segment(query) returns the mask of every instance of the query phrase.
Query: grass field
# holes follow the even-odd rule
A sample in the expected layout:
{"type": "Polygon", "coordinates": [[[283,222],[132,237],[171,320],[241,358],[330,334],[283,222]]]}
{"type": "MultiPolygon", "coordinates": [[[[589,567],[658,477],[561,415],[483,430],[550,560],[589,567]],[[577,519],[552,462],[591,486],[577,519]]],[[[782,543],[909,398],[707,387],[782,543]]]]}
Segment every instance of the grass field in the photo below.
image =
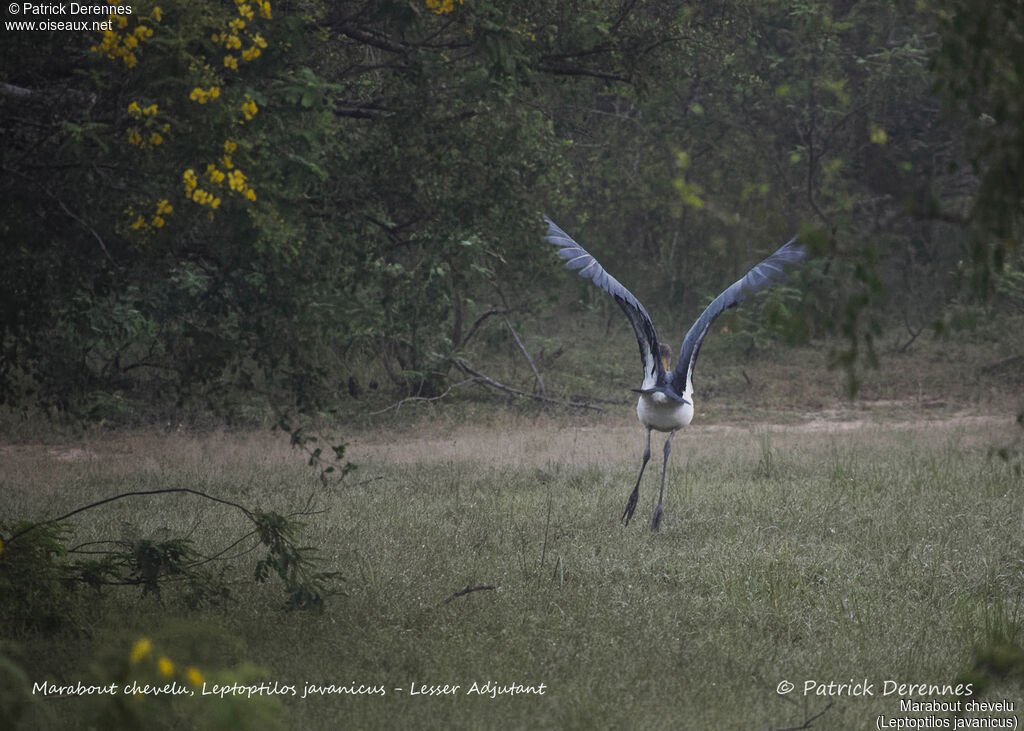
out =
{"type": "MultiPolygon", "coordinates": [[[[98,434],[66,443],[4,445],[0,465],[3,520],[52,516],[119,492],[186,486],[254,507],[289,512],[313,504],[303,542],[318,547],[326,566],[347,578],[323,614],[281,611],[280,586],[244,584],[252,568],[245,557],[235,564],[237,602],[224,609],[189,610],[170,590],[158,601],[133,589],[82,598],[73,630],[9,637],[2,647],[32,681],[101,683],[142,636],[179,665],[199,668],[208,680],[254,678],[296,687],[296,696],[275,696],[276,702],[143,698],[148,728],[237,727],[249,714],[251,727],[319,728],[793,728],[812,720],[814,729],[875,728],[877,716],[907,717],[898,699],[949,701],[948,690],[904,688],[886,695],[887,683],[954,685],[992,648],[1021,646],[1024,617],[1024,485],[1018,472],[990,451],[1020,439],[1012,416],[920,413],[905,419],[858,413],[754,426],[698,423],[676,436],[662,532],[648,531],[660,466],[651,460],[634,523],[623,529],[618,520],[638,467],[643,431],[626,413],[572,417],[508,416],[505,423],[445,423],[444,417],[355,435],[349,454],[360,467],[339,485],[323,486],[297,453],[269,434],[216,432],[199,435],[135,431],[98,434]],[[301,697],[307,684],[380,686],[387,694],[301,697]],[[466,694],[488,683],[543,687],[543,695],[466,694]],[[804,695],[806,681],[857,683],[867,680],[874,695],[852,695],[860,686],[804,695]],[[424,686],[460,686],[453,695],[412,695],[424,686]],[[788,695],[776,692],[783,680],[796,685],[788,695]]],[[[74,541],[185,533],[212,552],[245,528],[231,510],[180,494],[118,501],[78,519],[74,541]]],[[[35,695],[23,717],[24,728],[90,728],[104,700],[35,695]]],[[[1021,719],[1022,681],[1013,675],[992,680],[980,698],[1016,702],[1016,711],[963,716],[1021,719]]]]}

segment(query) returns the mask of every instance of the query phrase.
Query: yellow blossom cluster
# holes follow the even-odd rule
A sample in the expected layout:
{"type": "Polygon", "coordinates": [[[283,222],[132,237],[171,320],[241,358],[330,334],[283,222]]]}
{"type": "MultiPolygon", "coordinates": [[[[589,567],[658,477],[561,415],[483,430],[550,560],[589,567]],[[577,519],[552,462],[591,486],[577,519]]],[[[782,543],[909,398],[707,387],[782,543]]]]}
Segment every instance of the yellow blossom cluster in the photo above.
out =
{"type": "Polygon", "coordinates": [[[212,41],[221,45],[228,51],[240,51],[239,56],[229,53],[223,57],[223,67],[238,71],[240,59],[245,62],[250,62],[260,57],[262,50],[267,47],[267,43],[260,33],[251,33],[246,30],[248,24],[253,23],[256,16],[255,6],[262,18],[268,19],[272,17],[270,3],[262,0],[235,0],[238,12],[240,17],[232,19],[224,32],[213,34],[212,41]],[[244,48],[243,37],[249,42],[248,47],[244,48]]]}
{"type": "Polygon", "coordinates": [[[245,101],[240,107],[245,117],[245,121],[251,121],[259,111],[258,107],[254,100],[247,94],[245,96],[245,101]]]}
{"type": "MultiPolygon", "coordinates": [[[[117,27],[103,31],[100,43],[91,47],[92,51],[112,60],[120,60],[129,68],[135,68],[138,60],[135,52],[141,44],[150,39],[154,32],[151,27],[147,26],[145,18],[140,18],[137,25],[129,31],[128,27],[128,17],[113,12],[110,16],[111,24],[117,27]]],[[[155,7],[151,19],[155,23],[159,23],[162,18],[162,9],[155,7]]]]}
{"type": "Polygon", "coordinates": [[[255,192],[248,184],[246,176],[239,170],[236,169],[227,175],[230,189],[242,195],[249,201],[255,201],[257,196],[255,192]]]}
{"type": "MultiPolygon", "coordinates": [[[[224,142],[224,154],[220,159],[220,167],[215,163],[209,163],[206,168],[205,177],[211,183],[222,189],[226,180],[229,192],[239,194],[251,202],[257,199],[256,192],[249,186],[247,178],[243,172],[237,169],[232,158],[232,154],[237,148],[237,144],[229,140],[224,142]]],[[[214,210],[220,205],[221,199],[198,187],[199,182],[194,170],[189,169],[185,174],[186,196],[203,205],[208,205],[214,210]]]]}
{"type": "Polygon", "coordinates": [[[165,198],[157,202],[155,214],[149,219],[141,215],[137,216],[131,227],[134,230],[148,230],[154,228],[158,229],[163,227],[166,222],[165,217],[173,212],[173,207],[165,198]]]}
{"type": "Polygon", "coordinates": [[[137,119],[140,119],[144,116],[155,116],[158,111],[158,107],[155,103],[143,108],[137,102],[133,101],[128,106],[127,110],[129,115],[137,119]]]}
{"type": "Polygon", "coordinates": [[[211,181],[221,186],[225,177],[225,173],[219,170],[213,162],[207,165],[206,175],[211,181]]]}
{"type": "MultiPolygon", "coordinates": [[[[453,12],[455,5],[454,0],[425,0],[427,8],[436,14],[447,14],[453,12]]],[[[464,0],[458,0],[458,4],[462,5],[464,0]]]]}
{"type": "MultiPolygon", "coordinates": [[[[129,662],[131,666],[136,667],[151,658],[155,658],[154,666],[160,676],[167,679],[173,678],[176,673],[176,667],[173,661],[165,655],[156,655],[150,638],[142,637],[134,643],[129,654],[129,662]]],[[[201,671],[190,665],[182,670],[181,677],[188,683],[194,687],[201,687],[205,679],[201,671]]],[[[136,693],[137,699],[144,696],[140,693],[136,693]]]]}
{"type": "Polygon", "coordinates": [[[163,135],[169,132],[171,124],[167,123],[160,125],[156,124],[155,118],[158,113],[158,105],[152,104],[144,108],[140,106],[138,102],[133,101],[127,107],[128,115],[137,120],[143,120],[143,130],[136,127],[129,127],[127,131],[128,141],[131,145],[142,148],[159,146],[164,140],[163,135]]]}
{"type": "Polygon", "coordinates": [[[260,16],[266,19],[272,19],[271,6],[270,0],[235,0],[235,3],[241,16],[251,21],[255,17],[256,11],[254,11],[253,6],[258,10],[260,16]]]}
{"type": "Polygon", "coordinates": [[[216,100],[220,95],[220,88],[214,85],[205,90],[199,87],[194,88],[190,94],[190,99],[204,105],[209,101],[216,100]]]}
{"type": "Polygon", "coordinates": [[[263,49],[267,47],[267,43],[259,33],[251,36],[252,40],[252,45],[241,52],[241,57],[244,61],[249,62],[254,60],[260,56],[263,49]]]}
{"type": "MultiPolygon", "coordinates": [[[[164,138],[161,132],[156,130],[151,130],[145,136],[136,128],[132,127],[127,130],[128,143],[139,148],[154,147],[163,144],[164,138]]],[[[170,124],[164,124],[161,128],[164,134],[169,130],[170,124]]]]}
{"type": "Polygon", "coordinates": [[[203,188],[198,187],[198,180],[194,169],[187,169],[183,175],[186,196],[201,206],[208,206],[211,210],[216,210],[221,203],[221,199],[203,188]]]}

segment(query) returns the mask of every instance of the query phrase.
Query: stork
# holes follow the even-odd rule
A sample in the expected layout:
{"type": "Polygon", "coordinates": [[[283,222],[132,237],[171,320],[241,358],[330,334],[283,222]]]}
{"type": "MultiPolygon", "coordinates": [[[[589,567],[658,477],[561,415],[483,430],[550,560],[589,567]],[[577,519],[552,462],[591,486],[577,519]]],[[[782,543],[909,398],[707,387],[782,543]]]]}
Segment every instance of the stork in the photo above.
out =
{"type": "Polygon", "coordinates": [[[637,414],[646,431],[646,445],[639,474],[620,521],[628,526],[637,505],[640,481],[650,458],[651,430],[668,432],[664,447],[661,486],[651,525],[651,531],[658,531],[662,520],[665,480],[672,439],[676,431],[690,424],[694,414],[693,395],[693,371],[701,345],[712,323],[725,309],[737,306],[746,296],[785,279],[784,268],[805,258],[805,249],[792,239],[719,294],[696,320],[684,337],[674,369],[669,369],[670,348],[660,341],[650,316],[640,301],[604,269],[596,259],[570,237],[549,218],[544,217],[549,226],[545,238],[558,248],[558,255],[566,261],[566,267],[589,279],[612,296],[628,318],[636,334],[645,375],[640,388],[631,390],[638,393],[637,414]]]}

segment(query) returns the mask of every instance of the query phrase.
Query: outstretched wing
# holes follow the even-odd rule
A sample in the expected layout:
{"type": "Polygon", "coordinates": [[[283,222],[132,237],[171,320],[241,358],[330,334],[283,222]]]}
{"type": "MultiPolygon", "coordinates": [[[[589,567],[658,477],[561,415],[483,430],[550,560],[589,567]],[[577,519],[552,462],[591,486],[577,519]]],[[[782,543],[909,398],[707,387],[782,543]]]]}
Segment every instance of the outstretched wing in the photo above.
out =
{"type": "Polygon", "coordinates": [[[742,277],[719,295],[705,310],[692,326],[684,338],[672,377],[673,382],[678,388],[685,383],[683,393],[688,398],[692,393],[692,375],[701,345],[713,321],[727,308],[735,307],[748,295],[770,286],[785,279],[785,268],[803,259],[806,253],[803,246],[795,245],[795,238],[781,247],[773,254],[755,266],[742,277]]]}
{"type": "Polygon", "coordinates": [[[639,300],[612,276],[605,271],[598,261],[563,231],[550,218],[544,217],[550,227],[544,237],[558,248],[558,255],[566,261],[566,267],[578,271],[579,275],[589,279],[612,296],[624,312],[635,330],[644,369],[643,389],[649,389],[664,385],[665,379],[664,369],[659,354],[659,341],[649,314],[639,300]]]}

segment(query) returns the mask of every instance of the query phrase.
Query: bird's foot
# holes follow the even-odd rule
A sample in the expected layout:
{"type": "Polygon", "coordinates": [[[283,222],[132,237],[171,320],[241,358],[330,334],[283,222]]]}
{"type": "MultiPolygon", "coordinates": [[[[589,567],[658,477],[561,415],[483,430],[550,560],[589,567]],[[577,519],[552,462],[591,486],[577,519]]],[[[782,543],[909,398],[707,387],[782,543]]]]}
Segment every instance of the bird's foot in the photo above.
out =
{"type": "Polygon", "coordinates": [[[635,511],[638,500],[638,485],[632,492],[628,499],[626,507],[622,516],[621,521],[627,527],[635,511]]]}
{"type": "Polygon", "coordinates": [[[658,505],[655,510],[653,516],[651,526],[651,532],[657,532],[660,530],[660,526],[663,514],[661,505],[658,505]]]}

